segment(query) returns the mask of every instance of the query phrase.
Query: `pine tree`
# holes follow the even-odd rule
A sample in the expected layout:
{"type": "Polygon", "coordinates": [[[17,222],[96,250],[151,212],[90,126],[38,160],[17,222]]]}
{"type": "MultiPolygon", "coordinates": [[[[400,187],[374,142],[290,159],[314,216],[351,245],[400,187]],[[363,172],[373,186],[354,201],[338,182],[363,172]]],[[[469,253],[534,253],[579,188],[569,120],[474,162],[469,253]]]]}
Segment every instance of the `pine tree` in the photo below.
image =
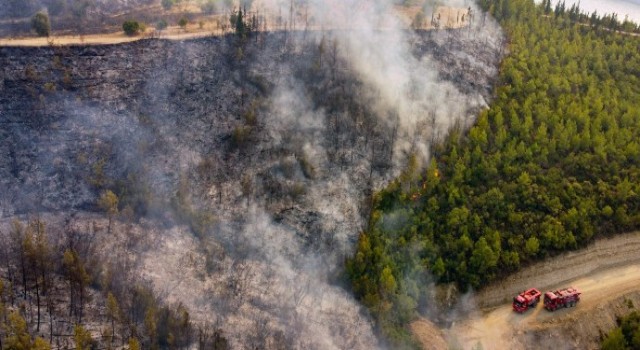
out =
{"type": "Polygon", "coordinates": [[[239,7],[238,13],[236,19],[235,28],[236,30],[236,34],[240,37],[244,37],[245,35],[245,26],[243,12],[241,7],[239,7]]]}
{"type": "Polygon", "coordinates": [[[90,281],[90,277],[86,271],[83,263],[80,259],[76,251],[72,249],[67,249],[63,256],[63,264],[66,276],[68,280],[70,289],[70,302],[69,315],[72,316],[75,309],[80,323],[82,319],[82,312],[84,301],[86,287],[90,281]],[[76,305],[76,296],[79,297],[79,305],[76,305]]]}
{"type": "Polygon", "coordinates": [[[111,344],[113,344],[115,335],[115,321],[120,319],[121,310],[116,299],[112,293],[108,291],[107,300],[107,310],[111,323],[112,328],[111,333],[111,344]]]}
{"type": "Polygon", "coordinates": [[[38,36],[45,37],[49,37],[51,28],[50,24],[49,17],[46,13],[39,12],[33,16],[31,23],[32,28],[38,36]]]}
{"type": "Polygon", "coordinates": [[[117,196],[111,190],[107,190],[102,193],[98,201],[98,206],[107,213],[108,219],[109,220],[108,225],[108,233],[111,233],[112,222],[113,218],[118,212],[118,206],[119,200],[117,196]]]}
{"type": "Polygon", "coordinates": [[[74,339],[76,347],[76,350],[89,350],[93,348],[93,340],[90,332],[85,329],[82,325],[78,324],[74,327],[74,339]]]}

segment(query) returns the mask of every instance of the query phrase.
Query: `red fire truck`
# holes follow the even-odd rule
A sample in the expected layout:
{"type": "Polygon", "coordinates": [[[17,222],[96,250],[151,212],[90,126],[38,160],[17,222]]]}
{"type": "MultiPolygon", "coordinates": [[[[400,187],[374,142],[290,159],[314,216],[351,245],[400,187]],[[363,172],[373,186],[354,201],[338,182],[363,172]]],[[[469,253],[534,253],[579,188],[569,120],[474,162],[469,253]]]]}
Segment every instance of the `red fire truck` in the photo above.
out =
{"type": "Polygon", "coordinates": [[[540,299],[541,293],[540,291],[534,288],[531,288],[521,293],[513,299],[513,307],[514,311],[521,313],[526,311],[530,308],[535,308],[540,299]]]}
{"type": "Polygon", "coordinates": [[[565,289],[554,291],[550,291],[545,293],[544,298],[544,306],[548,311],[554,311],[559,308],[563,307],[565,308],[570,307],[574,307],[577,302],[580,301],[580,297],[581,293],[577,288],[570,287],[565,289]]]}

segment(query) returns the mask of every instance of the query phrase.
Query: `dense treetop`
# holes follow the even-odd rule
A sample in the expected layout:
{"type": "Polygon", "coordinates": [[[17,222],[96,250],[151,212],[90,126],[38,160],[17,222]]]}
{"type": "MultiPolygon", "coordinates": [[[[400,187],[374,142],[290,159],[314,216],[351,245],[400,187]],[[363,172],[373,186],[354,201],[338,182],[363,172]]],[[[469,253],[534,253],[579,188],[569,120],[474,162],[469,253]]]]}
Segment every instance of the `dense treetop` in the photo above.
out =
{"type": "Polygon", "coordinates": [[[545,2],[538,6],[528,0],[485,0],[480,3],[500,21],[508,36],[508,54],[500,69],[500,78],[491,107],[479,115],[473,127],[465,131],[454,127],[446,141],[434,146],[433,158],[425,171],[420,171],[412,162],[400,177],[376,195],[369,228],[361,234],[355,255],[346,264],[356,294],[377,318],[378,324],[391,338],[403,338],[401,327],[412,318],[415,310],[425,304],[426,281],[455,282],[463,289],[479,287],[528,263],[562,251],[586,245],[596,237],[636,229],[640,226],[640,56],[640,38],[615,32],[619,27],[604,25],[600,17],[575,16],[580,10],[558,8],[550,12],[545,2]]]}

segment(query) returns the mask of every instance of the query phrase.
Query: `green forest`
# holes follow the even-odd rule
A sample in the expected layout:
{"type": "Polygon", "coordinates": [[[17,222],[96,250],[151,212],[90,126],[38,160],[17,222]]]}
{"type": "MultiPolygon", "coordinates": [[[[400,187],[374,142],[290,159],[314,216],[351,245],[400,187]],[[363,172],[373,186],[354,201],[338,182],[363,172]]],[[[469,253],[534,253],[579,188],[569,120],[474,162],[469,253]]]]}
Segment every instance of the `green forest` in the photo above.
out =
{"type": "Polygon", "coordinates": [[[636,229],[640,226],[640,38],[619,32],[623,26],[613,16],[583,15],[578,8],[551,7],[547,1],[537,6],[532,0],[484,0],[480,4],[498,19],[507,37],[507,57],[503,60],[491,107],[479,114],[470,130],[454,127],[445,141],[433,146],[433,156],[425,170],[420,170],[412,160],[402,175],[374,196],[369,226],[359,237],[356,253],[347,261],[347,272],[355,293],[374,316],[378,326],[387,337],[398,344],[409,338],[404,327],[427,302],[425,296],[431,283],[455,282],[463,290],[480,287],[527,264],[561,252],[585,246],[595,238],[636,229]]]}
{"type": "Polygon", "coordinates": [[[603,340],[601,344],[603,350],[619,350],[636,349],[640,348],[640,314],[637,310],[617,319],[618,326],[611,331],[603,340]]]}

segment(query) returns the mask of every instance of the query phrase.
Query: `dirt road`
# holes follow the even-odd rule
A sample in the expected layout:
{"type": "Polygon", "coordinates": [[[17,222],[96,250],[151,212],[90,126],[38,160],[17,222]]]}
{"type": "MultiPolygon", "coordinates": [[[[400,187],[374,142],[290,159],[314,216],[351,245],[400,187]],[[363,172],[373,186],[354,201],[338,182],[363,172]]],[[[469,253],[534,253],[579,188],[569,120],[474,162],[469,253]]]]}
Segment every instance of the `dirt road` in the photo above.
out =
{"type": "Polygon", "coordinates": [[[183,30],[177,27],[171,27],[164,31],[158,32],[150,29],[144,34],[137,36],[128,36],[121,32],[86,35],[82,36],[76,35],[68,35],[52,36],[48,38],[42,37],[6,38],[0,38],[0,46],[37,46],[60,45],[104,45],[130,42],[148,38],[159,38],[171,40],[183,40],[216,35],[220,35],[224,33],[221,29],[215,28],[206,28],[200,29],[194,28],[190,30],[183,30]]]}
{"type": "MultiPolygon", "coordinates": [[[[598,318],[609,309],[606,304],[640,289],[640,233],[637,232],[599,241],[587,248],[577,252],[568,253],[530,267],[499,283],[489,286],[476,295],[476,300],[480,310],[457,322],[445,333],[450,345],[457,348],[470,349],[482,344],[483,349],[524,349],[532,347],[532,338],[525,334],[532,330],[542,334],[547,329],[557,328],[577,323],[592,323],[603,324],[598,318]],[[519,291],[529,287],[537,287],[543,291],[559,289],[573,285],[583,292],[581,301],[575,308],[563,309],[553,312],[545,311],[540,303],[536,309],[520,315],[511,310],[510,298],[519,291]]],[[[593,327],[584,336],[592,340],[599,335],[593,327]]],[[[585,340],[576,335],[572,339],[577,344],[585,344],[585,340]]],[[[561,348],[577,348],[569,344],[565,343],[561,348]]],[[[616,318],[605,314],[604,318],[616,318]]]]}
{"type": "MultiPolygon", "coordinates": [[[[220,28],[220,23],[227,21],[227,17],[222,15],[215,15],[211,16],[202,16],[199,21],[193,21],[183,29],[178,26],[170,26],[164,30],[159,31],[149,28],[143,33],[137,36],[127,36],[122,31],[107,33],[84,35],[54,35],[48,38],[37,37],[0,38],[0,46],[37,46],[60,45],[102,45],[124,43],[149,38],[159,38],[171,40],[184,40],[208,36],[221,35],[232,32],[229,27],[220,28]]],[[[468,25],[470,21],[464,19],[463,14],[467,14],[467,9],[441,6],[434,11],[433,16],[438,19],[441,28],[461,28],[468,25]]],[[[412,20],[420,9],[416,6],[411,7],[395,6],[394,12],[409,29],[412,20]]],[[[437,29],[430,21],[425,20],[420,29],[429,30],[437,29]]],[[[307,26],[299,29],[318,30],[326,30],[321,24],[307,26]]],[[[283,27],[269,26],[266,30],[283,30],[283,27]]],[[[267,23],[277,23],[273,20],[267,23]]]]}
{"type": "Polygon", "coordinates": [[[522,314],[518,314],[512,311],[510,303],[490,311],[480,312],[469,319],[458,323],[446,332],[451,342],[457,343],[464,349],[470,349],[480,343],[484,349],[526,349],[532,344],[527,344],[527,338],[522,336],[527,330],[551,327],[555,324],[574,321],[577,317],[591,317],[595,315],[584,314],[598,312],[597,308],[608,300],[617,298],[631,291],[640,289],[640,263],[604,270],[587,277],[578,278],[551,289],[556,289],[571,285],[577,287],[583,292],[582,299],[575,308],[563,309],[553,312],[549,312],[540,305],[535,309],[522,314]]]}
{"type": "MultiPolygon", "coordinates": [[[[562,255],[528,267],[509,277],[485,288],[472,296],[476,310],[468,313],[466,317],[454,323],[450,329],[444,330],[444,336],[451,348],[471,349],[481,344],[483,349],[515,349],[546,348],[541,342],[540,335],[549,338],[550,334],[569,330],[570,335],[555,334],[554,336],[566,342],[560,347],[570,349],[581,348],[597,339],[599,331],[604,331],[615,322],[615,316],[610,312],[612,303],[623,303],[619,300],[640,291],[640,231],[605,239],[601,239],[584,249],[562,255]],[[539,288],[543,292],[562,288],[574,285],[583,292],[581,302],[574,308],[549,312],[543,309],[541,303],[535,310],[531,310],[524,314],[517,314],[511,310],[511,298],[519,292],[531,287],[539,288]],[[583,335],[579,331],[571,331],[579,322],[583,335]],[[537,333],[536,337],[530,334],[537,333]]],[[[414,333],[419,335],[421,327],[426,327],[424,323],[416,322],[412,325],[414,333]]],[[[426,339],[424,349],[433,349],[433,341],[426,339]]],[[[558,347],[558,339],[553,344],[558,347]]]]}

